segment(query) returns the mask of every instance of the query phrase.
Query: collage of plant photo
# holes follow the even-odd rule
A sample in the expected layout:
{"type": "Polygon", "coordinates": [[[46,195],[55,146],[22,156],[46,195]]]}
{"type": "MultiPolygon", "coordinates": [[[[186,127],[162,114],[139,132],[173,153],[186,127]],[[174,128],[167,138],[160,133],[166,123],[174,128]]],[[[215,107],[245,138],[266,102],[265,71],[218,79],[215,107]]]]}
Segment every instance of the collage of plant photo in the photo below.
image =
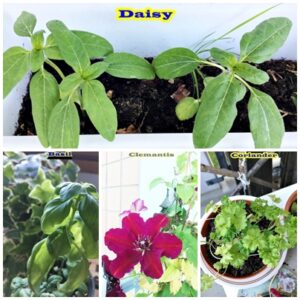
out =
{"type": "Polygon", "coordinates": [[[298,297],[297,198],[298,183],[297,76],[299,5],[296,0],[282,2],[237,0],[209,2],[204,0],[163,2],[157,0],[127,1],[93,0],[89,2],[69,0],[60,1],[4,0],[2,6],[2,92],[0,162],[2,169],[1,259],[2,263],[0,297],[7,298],[91,297],[96,299],[126,297],[132,299],[143,297],[212,299],[223,298],[298,297]]]}

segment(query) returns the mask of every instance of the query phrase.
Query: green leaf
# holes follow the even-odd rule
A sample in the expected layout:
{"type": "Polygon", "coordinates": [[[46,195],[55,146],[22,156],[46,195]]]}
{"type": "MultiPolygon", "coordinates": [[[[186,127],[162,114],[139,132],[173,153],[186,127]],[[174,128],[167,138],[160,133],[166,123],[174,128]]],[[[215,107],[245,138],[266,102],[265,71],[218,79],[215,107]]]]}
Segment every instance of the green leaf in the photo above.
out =
{"type": "Polygon", "coordinates": [[[14,24],[14,31],[17,35],[25,37],[30,37],[32,34],[37,22],[36,17],[32,14],[25,11],[23,11],[14,24]]]}
{"type": "Polygon", "coordinates": [[[31,39],[32,47],[37,50],[41,50],[43,48],[44,40],[44,35],[45,31],[43,30],[41,30],[36,32],[32,35],[31,39]]]}
{"type": "Polygon", "coordinates": [[[35,74],[32,78],[30,82],[30,95],[32,106],[32,114],[37,134],[40,141],[44,147],[49,147],[48,138],[48,126],[50,115],[53,109],[59,100],[59,90],[57,82],[53,75],[43,69],[35,74]]]}
{"type": "Polygon", "coordinates": [[[67,182],[63,183],[62,187],[60,189],[60,186],[58,187],[59,189],[59,194],[61,199],[63,200],[67,200],[72,198],[78,195],[82,192],[82,188],[80,184],[79,183],[75,183],[71,182],[72,183],[65,183],[67,182]]]}
{"type": "Polygon", "coordinates": [[[113,53],[106,57],[104,61],[109,64],[109,66],[106,71],[110,75],[120,78],[141,79],[147,80],[151,80],[155,78],[155,74],[152,66],[149,62],[142,58],[132,54],[124,53],[113,53]]]}
{"type": "Polygon", "coordinates": [[[91,121],[99,133],[106,139],[110,141],[114,140],[117,128],[117,113],[115,108],[111,100],[107,97],[104,86],[98,81],[93,80],[91,81],[86,81],[82,86],[83,106],[87,113],[91,121]]]}
{"type": "Polygon", "coordinates": [[[165,183],[165,180],[163,178],[159,177],[154,179],[153,179],[150,184],[149,187],[151,189],[155,188],[157,186],[162,183],[165,183]]]}
{"type": "Polygon", "coordinates": [[[227,51],[217,48],[212,48],[210,51],[210,53],[212,57],[215,61],[223,66],[228,67],[226,68],[231,68],[236,65],[238,61],[235,55],[227,51]]]}
{"type": "Polygon", "coordinates": [[[55,189],[49,179],[48,179],[44,181],[39,185],[36,185],[31,191],[29,195],[30,198],[38,200],[42,203],[46,203],[52,199],[53,199],[55,189]]]}
{"type": "Polygon", "coordinates": [[[234,78],[232,74],[222,73],[214,79],[210,81],[204,90],[201,99],[202,99],[200,107],[196,116],[193,132],[193,139],[195,147],[200,148],[208,148],[213,146],[222,139],[231,128],[237,114],[236,103],[242,99],[246,93],[246,89],[239,81],[234,78]]]}
{"type": "Polygon", "coordinates": [[[84,198],[80,200],[79,206],[78,210],[81,217],[84,222],[91,231],[92,235],[95,240],[98,240],[99,230],[99,210],[98,201],[92,196],[86,193],[85,198],[84,198]]]}
{"type": "Polygon", "coordinates": [[[13,166],[11,162],[8,162],[7,164],[3,166],[3,176],[8,179],[13,179],[14,175],[14,173],[13,166]]]}
{"type": "Polygon", "coordinates": [[[26,74],[30,69],[31,65],[30,52],[25,49],[21,47],[12,47],[5,51],[3,57],[3,93],[5,98],[15,86],[26,74]]]}
{"type": "Polygon", "coordinates": [[[31,68],[32,72],[35,72],[39,70],[43,66],[44,60],[45,59],[44,56],[43,50],[37,50],[33,49],[31,52],[31,68]]]}
{"type": "Polygon", "coordinates": [[[66,62],[68,64],[78,73],[82,74],[85,69],[90,65],[90,60],[87,52],[80,38],[66,27],[62,21],[54,20],[47,23],[47,26],[53,35],[55,41],[60,51],[61,55],[66,62]]]}
{"type": "Polygon", "coordinates": [[[250,125],[250,127],[256,148],[279,148],[285,131],[284,126],[283,120],[273,99],[268,95],[252,87],[250,99],[248,105],[248,110],[250,125]]]}
{"type": "Polygon", "coordinates": [[[157,56],[153,61],[153,65],[155,69],[157,76],[161,79],[171,79],[183,76],[188,74],[192,72],[196,69],[199,64],[199,58],[194,52],[189,49],[185,48],[173,48],[162,53],[157,56]]]}
{"type": "Polygon", "coordinates": [[[49,121],[48,136],[49,144],[54,148],[77,148],[79,143],[79,134],[80,130],[79,123],[80,122],[77,110],[75,104],[72,102],[64,101],[60,101],[53,109],[49,121]]]}
{"type": "Polygon", "coordinates": [[[208,274],[203,274],[201,277],[201,292],[207,291],[208,289],[212,288],[213,284],[215,280],[214,277],[207,275],[208,274]]]}
{"type": "Polygon", "coordinates": [[[83,81],[82,77],[78,73],[74,73],[65,77],[62,81],[59,86],[60,94],[61,99],[64,100],[73,95],[75,92],[79,87],[83,81]]]}
{"type": "Polygon", "coordinates": [[[283,45],[287,38],[289,33],[292,26],[292,22],[288,18],[281,17],[271,18],[261,23],[252,31],[244,34],[240,42],[240,62],[246,61],[256,63],[261,63],[272,58],[272,55],[283,45]]]}
{"type": "Polygon", "coordinates": [[[67,255],[70,252],[71,248],[66,227],[62,227],[64,228],[59,228],[50,235],[47,238],[47,247],[48,251],[53,257],[57,258],[61,256],[67,255]]]}
{"type": "Polygon", "coordinates": [[[234,73],[238,75],[247,81],[254,84],[260,85],[266,83],[269,79],[269,75],[265,72],[257,68],[256,67],[246,63],[237,63],[234,67],[234,73]]]}
{"type": "Polygon", "coordinates": [[[54,39],[53,34],[49,34],[47,38],[45,47],[44,48],[44,52],[47,58],[57,60],[63,60],[63,58],[58,47],[57,46],[54,39]]]}
{"type": "Polygon", "coordinates": [[[53,265],[55,260],[50,254],[47,248],[46,239],[44,239],[38,243],[33,247],[31,255],[27,263],[27,273],[29,286],[33,290],[36,295],[40,295],[40,286],[42,282],[47,276],[53,265]]]}
{"type": "Polygon", "coordinates": [[[95,79],[105,72],[109,66],[110,65],[103,61],[102,62],[98,62],[93,64],[86,69],[82,75],[85,80],[90,80],[95,79]]]}
{"type": "Polygon", "coordinates": [[[83,31],[73,30],[72,32],[78,37],[79,37],[83,44],[88,54],[90,59],[97,58],[101,58],[106,56],[113,52],[113,48],[112,46],[107,40],[100,36],[93,33],[83,31]]]}
{"type": "Polygon", "coordinates": [[[176,187],[176,192],[178,196],[183,202],[184,204],[188,204],[190,200],[193,196],[195,191],[195,187],[190,185],[184,184],[178,184],[176,187]]]}
{"type": "Polygon", "coordinates": [[[176,105],[176,109],[175,109],[177,117],[181,121],[187,120],[191,118],[196,114],[199,107],[199,100],[197,100],[191,97],[188,97],[183,99],[176,105]]]}
{"type": "Polygon", "coordinates": [[[41,219],[41,227],[43,231],[45,234],[49,234],[53,233],[56,229],[62,226],[65,226],[69,222],[72,215],[72,208],[73,202],[74,201],[70,200],[65,201],[59,198],[55,198],[47,203],[44,209],[44,212],[41,219]]]}

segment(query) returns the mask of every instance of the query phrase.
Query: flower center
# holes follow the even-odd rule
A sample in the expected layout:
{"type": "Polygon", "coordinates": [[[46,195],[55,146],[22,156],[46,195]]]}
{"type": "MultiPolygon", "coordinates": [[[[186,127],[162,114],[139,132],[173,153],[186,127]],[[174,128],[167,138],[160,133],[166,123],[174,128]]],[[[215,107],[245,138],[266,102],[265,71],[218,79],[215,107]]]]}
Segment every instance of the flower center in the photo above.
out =
{"type": "Polygon", "coordinates": [[[149,236],[138,236],[138,238],[134,243],[134,245],[137,250],[144,251],[150,250],[151,245],[151,243],[152,245],[151,240],[149,236]]]}

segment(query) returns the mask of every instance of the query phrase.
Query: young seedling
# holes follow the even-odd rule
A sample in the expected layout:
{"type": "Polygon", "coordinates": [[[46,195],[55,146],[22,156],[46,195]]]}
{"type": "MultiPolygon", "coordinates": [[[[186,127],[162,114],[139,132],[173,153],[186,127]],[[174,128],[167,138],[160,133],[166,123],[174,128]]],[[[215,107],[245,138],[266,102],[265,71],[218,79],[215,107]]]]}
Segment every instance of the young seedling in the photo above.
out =
{"type": "Polygon", "coordinates": [[[5,98],[21,79],[30,71],[34,74],[30,82],[30,95],[32,103],[32,114],[38,138],[44,147],[63,148],[78,148],[80,129],[80,123],[77,108],[84,110],[99,133],[106,139],[110,141],[114,140],[117,127],[117,112],[112,102],[107,95],[104,86],[97,78],[105,72],[116,77],[142,79],[149,80],[155,77],[152,66],[145,60],[132,54],[124,53],[113,53],[113,47],[107,40],[93,33],[75,30],[69,30],[63,22],[55,20],[46,23],[50,33],[45,40],[45,30],[35,31],[36,17],[28,12],[23,12],[15,22],[14,30],[17,35],[31,38],[32,49],[28,50],[22,47],[12,47],[4,52],[4,96],[5,98]],[[57,60],[63,60],[75,71],[66,77],[55,62],[57,60]],[[61,78],[59,83],[52,74],[45,70],[44,64],[51,66],[61,78]],[[100,59],[102,60],[92,64],[91,59],[100,59]]]}
{"type": "Polygon", "coordinates": [[[190,119],[196,115],[193,132],[193,141],[196,148],[206,148],[214,146],[229,132],[237,115],[236,103],[243,99],[248,89],[250,93],[248,108],[250,127],[256,148],[275,148],[280,147],[285,129],[282,117],[273,99],[267,94],[259,90],[257,86],[266,83],[269,79],[268,74],[255,66],[270,59],[273,55],[285,42],[292,26],[292,22],[288,19],[283,17],[276,17],[263,21],[252,31],[244,34],[240,42],[240,54],[238,58],[234,53],[217,48],[210,49],[211,59],[203,59],[199,57],[198,53],[186,48],[173,48],[162,53],[154,59],[153,65],[159,78],[168,80],[189,74],[193,76],[196,90],[198,90],[197,76],[202,76],[205,87],[201,95],[195,99],[189,97],[180,101],[176,108],[176,114],[180,120],[190,119]],[[215,77],[205,77],[201,69],[206,65],[220,69],[221,74],[215,77]]]}

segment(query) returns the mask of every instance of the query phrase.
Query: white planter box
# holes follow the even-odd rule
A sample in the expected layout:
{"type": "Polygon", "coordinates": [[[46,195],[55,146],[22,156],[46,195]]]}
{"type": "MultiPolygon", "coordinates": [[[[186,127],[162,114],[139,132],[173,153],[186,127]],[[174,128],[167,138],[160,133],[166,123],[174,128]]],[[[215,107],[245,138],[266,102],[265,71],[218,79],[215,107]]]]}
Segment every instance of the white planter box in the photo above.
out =
{"type": "MultiPolygon", "coordinates": [[[[52,19],[60,19],[70,28],[91,31],[108,39],[114,47],[115,51],[127,51],[145,57],[154,56],[169,48],[179,46],[192,48],[201,38],[209,33],[216,32],[218,36],[250,17],[267,8],[271,4],[164,4],[130,4],[125,7],[140,8],[167,8],[176,10],[176,14],[171,22],[164,23],[157,21],[117,21],[115,15],[115,8],[126,6],[121,4],[4,4],[4,50],[12,46],[19,45],[30,47],[30,43],[28,39],[16,36],[13,31],[13,23],[22,11],[26,10],[35,14],[38,20],[36,28],[41,29],[46,29],[45,23],[52,19]]],[[[108,142],[97,135],[80,136],[80,147],[89,149],[98,147],[115,148],[193,148],[192,134],[177,134],[150,134],[118,135],[113,143],[108,142]]],[[[25,93],[28,81],[28,77],[16,86],[4,102],[3,117],[4,147],[13,149],[43,149],[36,137],[29,136],[23,137],[14,137],[13,135],[18,116],[20,104],[25,93]]],[[[285,16],[290,18],[294,25],[288,39],[285,44],[276,54],[273,58],[297,59],[296,38],[296,4],[284,4],[266,13],[232,34],[232,40],[222,40],[215,45],[224,48],[230,48],[238,52],[240,38],[243,33],[250,30],[264,19],[276,16],[285,16]]],[[[214,147],[217,148],[253,148],[254,146],[250,133],[230,133],[214,147]]],[[[297,133],[286,133],[283,140],[282,148],[287,149],[296,148],[297,142],[297,133]]]]}

